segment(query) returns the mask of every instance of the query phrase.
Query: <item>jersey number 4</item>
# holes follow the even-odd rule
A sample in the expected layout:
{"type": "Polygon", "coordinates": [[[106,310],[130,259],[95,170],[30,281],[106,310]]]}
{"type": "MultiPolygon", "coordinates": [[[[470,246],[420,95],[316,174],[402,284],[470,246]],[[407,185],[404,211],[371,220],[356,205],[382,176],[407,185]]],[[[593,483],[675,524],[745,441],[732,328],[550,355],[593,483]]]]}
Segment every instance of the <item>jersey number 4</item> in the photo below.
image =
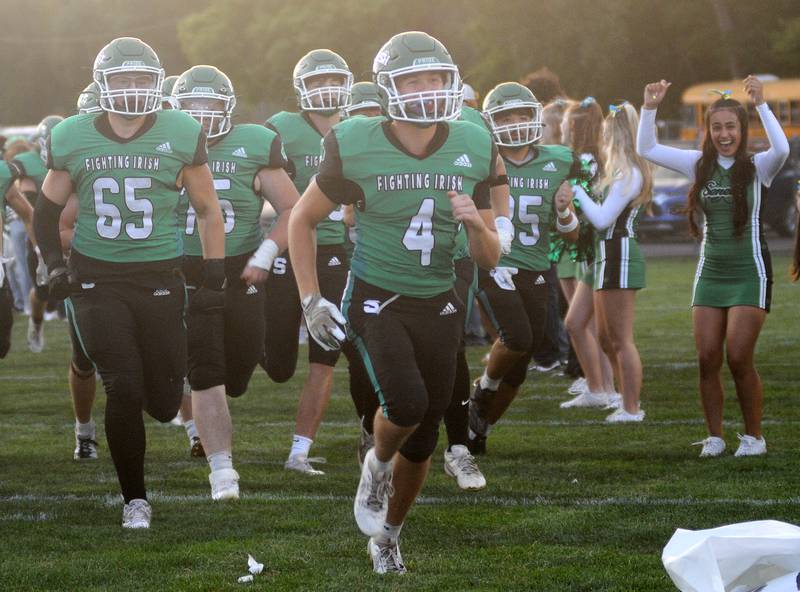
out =
{"type": "Polygon", "coordinates": [[[408,227],[403,237],[403,244],[408,251],[420,251],[420,264],[423,266],[429,266],[431,262],[431,254],[435,244],[435,239],[432,230],[432,220],[435,202],[434,198],[425,198],[422,203],[416,215],[412,218],[408,227]]]}

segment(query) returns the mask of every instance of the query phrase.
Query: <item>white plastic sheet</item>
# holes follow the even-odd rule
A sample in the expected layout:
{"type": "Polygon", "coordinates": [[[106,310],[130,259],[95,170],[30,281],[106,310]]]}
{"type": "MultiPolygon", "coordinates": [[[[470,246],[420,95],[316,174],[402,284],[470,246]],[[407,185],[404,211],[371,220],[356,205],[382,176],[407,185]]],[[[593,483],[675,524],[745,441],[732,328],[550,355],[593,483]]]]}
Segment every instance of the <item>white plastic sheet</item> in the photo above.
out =
{"type": "MultiPolygon", "coordinates": [[[[800,571],[800,527],[781,522],[768,520],[735,524],[712,529],[696,531],[678,529],[665,547],[662,556],[663,565],[675,584],[681,592],[750,592],[758,589],[772,580],[800,571]]],[[[775,588],[776,592],[783,592],[782,588],[775,588]]]]}

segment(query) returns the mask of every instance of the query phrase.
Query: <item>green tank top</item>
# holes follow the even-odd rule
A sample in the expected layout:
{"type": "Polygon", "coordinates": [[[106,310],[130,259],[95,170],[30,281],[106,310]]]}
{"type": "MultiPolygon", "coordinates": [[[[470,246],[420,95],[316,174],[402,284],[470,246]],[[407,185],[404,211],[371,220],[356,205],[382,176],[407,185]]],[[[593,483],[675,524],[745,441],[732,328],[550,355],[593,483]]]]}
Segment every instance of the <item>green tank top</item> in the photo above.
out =
{"type": "Polygon", "coordinates": [[[34,181],[37,191],[41,190],[42,185],[47,174],[48,170],[38,151],[28,151],[17,155],[13,160],[20,172],[20,178],[29,178],[34,181]]]}
{"type": "MultiPolygon", "coordinates": [[[[240,124],[234,126],[227,134],[208,147],[208,158],[225,225],[225,257],[244,254],[256,250],[264,238],[259,221],[263,203],[262,197],[254,192],[254,183],[257,173],[264,168],[276,168],[282,166],[284,161],[276,144],[277,134],[268,128],[253,124],[240,124]]],[[[202,247],[196,222],[195,211],[187,199],[182,199],[182,208],[184,253],[191,256],[202,256],[202,247]]]]}
{"type": "Polygon", "coordinates": [[[536,147],[537,153],[536,158],[519,166],[504,158],[510,191],[509,210],[511,219],[514,226],[514,236],[511,253],[501,256],[499,265],[534,271],[542,271],[550,268],[550,230],[555,218],[554,197],[560,185],[570,178],[574,157],[571,149],[560,145],[542,145],[536,147]]]}
{"type": "Polygon", "coordinates": [[[451,190],[472,195],[478,183],[487,179],[492,171],[492,144],[489,136],[472,123],[450,121],[448,135],[442,146],[426,158],[417,158],[402,151],[389,140],[380,119],[354,118],[335,126],[334,131],[339,149],[343,177],[358,185],[365,198],[355,206],[358,236],[351,263],[351,272],[361,280],[395,293],[418,298],[428,298],[451,289],[454,282],[453,260],[459,224],[452,216],[452,210],[447,193],[451,190]]]}
{"type": "MultiPolygon", "coordinates": [[[[301,113],[279,112],[268,119],[266,123],[277,131],[281,136],[287,159],[291,162],[294,173],[293,181],[301,196],[310,183],[312,177],[317,174],[322,153],[322,136],[301,113]]],[[[344,243],[346,230],[341,207],[334,209],[326,220],[319,223],[316,229],[318,245],[339,245],[344,243]]]]}
{"type": "Polygon", "coordinates": [[[175,258],[182,254],[178,215],[179,193],[176,180],[184,166],[205,162],[205,143],[200,124],[187,114],[176,110],[158,111],[152,119],[152,125],[131,140],[121,141],[112,139],[100,132],[104,117],[87,114],[73,116],[58,124],[52,131],[49,164],[50,168],[68,171],[74,183],[78,201],[78,213],[72,247],[82,255],[109,262],[150,262],[175,258]]]}

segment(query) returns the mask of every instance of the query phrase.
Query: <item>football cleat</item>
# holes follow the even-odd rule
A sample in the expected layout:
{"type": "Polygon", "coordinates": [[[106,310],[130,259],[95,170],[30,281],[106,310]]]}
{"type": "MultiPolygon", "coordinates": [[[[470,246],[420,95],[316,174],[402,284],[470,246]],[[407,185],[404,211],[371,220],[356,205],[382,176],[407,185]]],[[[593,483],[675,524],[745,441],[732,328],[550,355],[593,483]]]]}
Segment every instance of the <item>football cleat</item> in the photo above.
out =
{"type": "Polygon", "coordinates": [[[390,573],[403,574],[407,572],[401,556],[398,542],[378,542],[373,538],[369,538],[367,550],[373,561],[373,569],[375,573],[382,574],[390,573]]]}
{"type": "Polygon", "coordinates": [[[765,439],[762,437],[758,439],[749,435],[744,435],[736,434],[740,441],[740,445],[734,454],[735,457],[750,456],[754,456],[766,454],[767,450],[765,439]]]}
{"type": "Polygon", "coordinates": [[[445,450],[444,455],[444,470],[447,475],[456,478],[459,487],[464,490],[478,490],[483,489],[486,485],[486,480],[477,465],[473,456],[466,445],[453,445],[450,451],[445,450]]]}
{"type": "Polygon", "coordinates": [[[239,487],[238,483],[239,477],[238,473],[233,469],[221,469],[210,473],[209,478],[212,494],[212,499],[216,501],[223,500],[239,500],[239,487]]]}
{"type": "Polygon", "coordinates": [[[132,529],[146,529],[150,527],[152,512],[151,507],[147,501],[143,499],[133,499],[123,507],[123,514],[122,527],[132,529]]]}
{"type": "Polygon", "coordinates": [[[91,437],[81,437],[76,434],[75,441],[76,439],[76,445],[74,450],[73,459],[76,460],[97,460],[97,449],[98,443],[91,437]]]}
{"type": "Polygon", "coordinates": [[[701,458],[714,457],[722,455],[726,448],[726,444],[724,440],[719,437],[710,436],[701,441],[693,443],[692,445],[701,445],[702,447],[700,455],[701,458]]]}
{"type": "Polygon", "coordinates": [[[370,449],[365,456],[360,479],[354,502],[354,515],[359,529],[368,536],[372,536],[382,532],[388,508],[388,500],[394,493],[392,482],[393,474],[391,468],[387,471],[371,471],[370,466],[370,461],[375,458],[374,449],[370,449]]]}

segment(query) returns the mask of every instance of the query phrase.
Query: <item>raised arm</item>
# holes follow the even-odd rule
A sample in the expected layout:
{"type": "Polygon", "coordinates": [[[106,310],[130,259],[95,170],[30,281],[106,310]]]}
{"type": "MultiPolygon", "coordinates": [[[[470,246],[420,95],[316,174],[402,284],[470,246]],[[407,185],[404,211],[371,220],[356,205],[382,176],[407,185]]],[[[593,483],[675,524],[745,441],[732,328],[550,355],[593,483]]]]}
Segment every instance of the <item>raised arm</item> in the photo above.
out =
{"type": "Polygon", "coordinates": [[[767,151],[755,154],[754,161],[760,182],[769,187],[789,156],[789,144],[785,134],[777,119],[770,109],[764,98],[763,85],[759,79],[752,75],[745,78],[745,89],[755,105],[771,147],[767,151]]]}
{"type": "Polygon", "coordinates": [[[645,88],[643,105],[637,135],[637,152],[646,159],[654,163],[676,171],[687,176],[690,180],[694,180],[695,166],[701,155],[701,151],[680,149],[659,144],[657,140],[655,120],[658,106],[662,101],[671,83],[663,80],[659,82],[648,84],[645,88]]]}
{"type": "Polygon", "coordinates": [[[633,167],[630,175],[615,180],[611,185],[607,196],[601,204],[596,203],[588,196],[580,185],[573,186],[573,193],[580,201],[581,207],[588,220],[597,230],[604,230],[613,224],[628,204],[636,198],[641,191],[643,179],[641,173],[637,167],[633,167]]]}

